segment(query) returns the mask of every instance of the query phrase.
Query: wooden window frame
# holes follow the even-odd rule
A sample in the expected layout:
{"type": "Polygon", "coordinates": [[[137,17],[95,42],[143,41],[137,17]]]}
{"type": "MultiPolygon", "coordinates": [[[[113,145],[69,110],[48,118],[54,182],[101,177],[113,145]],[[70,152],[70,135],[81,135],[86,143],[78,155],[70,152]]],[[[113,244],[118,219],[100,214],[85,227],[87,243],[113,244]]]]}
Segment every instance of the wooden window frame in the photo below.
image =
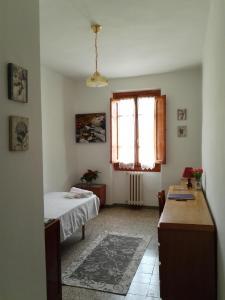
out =
{"type": "MultiPolygon", "coordinates": [[[[110,163],[112,163],[114,170],[121,171],[156,172],[161,172],[161,164],[166,164],[166,105],[164,100],[162,105],[159,106],[156,102],[156,108],[157,112],[156,117],[156,145],[157,149],[160,149],[160,157],[158,157],[158,150],[157,152],[155,168],[151,169],[142,169],[140,163],[136,163],[133,168],[124,168],[119,165],[119,163],[112,162],[112,105],[112,101],[123,99],[133,98],[135,102],[136,109],[135,110],[135,123],[137,124],[138,117],[137,102],[138,97],[151,97],[162,98],[166,99],[166,97],[161,95],[161,89],[155,90],[134,91],[126,92],[121,92],[113,93],[113,97],[111,98],[110,109],[110,142],[111,140],[110,149],[110,156],[111,158],[110,163]],[[160,123],[160,129],[158,129],[160,123]]],[[[138,161],[138,141],[137,143],[138,137],[138,129],[135,125],[135,136],[136,134],[135,143],[135,161],[138,161]]]]}

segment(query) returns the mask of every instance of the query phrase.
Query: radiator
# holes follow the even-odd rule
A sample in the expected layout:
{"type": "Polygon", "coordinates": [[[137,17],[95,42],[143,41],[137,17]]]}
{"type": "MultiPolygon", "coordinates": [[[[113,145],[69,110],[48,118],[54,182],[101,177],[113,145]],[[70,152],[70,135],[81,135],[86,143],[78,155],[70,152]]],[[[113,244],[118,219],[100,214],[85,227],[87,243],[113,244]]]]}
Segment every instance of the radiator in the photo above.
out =
{"type": "Polygon", "coordinates": [[[143,177],[142,173],[139,173],[135,172],[133,173],[128,173],[129,177],[129,198],[128,203],[129,205],[138,206],[142,206],[143,204],[142,181],[143,177]]]}

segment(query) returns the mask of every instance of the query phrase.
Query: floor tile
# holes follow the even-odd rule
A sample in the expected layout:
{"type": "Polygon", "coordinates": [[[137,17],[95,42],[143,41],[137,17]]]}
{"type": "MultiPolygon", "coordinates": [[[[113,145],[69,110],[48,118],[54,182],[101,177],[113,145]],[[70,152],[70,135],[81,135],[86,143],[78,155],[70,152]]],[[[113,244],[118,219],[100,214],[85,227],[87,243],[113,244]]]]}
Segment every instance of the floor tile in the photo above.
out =
{"type": "Polygon", "coordinates": [[[138,271],[134,277],[132,282],[137,282],[141,283],[150,284],[151,278],[152,277],[151,274],[147,274],[139,272],[138,271]]]}
{"type": "Polygon", "coordinates": [[[157,255],[155,263],[159,265],[159,257],[157,255]]]}
{"type": "Polygon", "coordinates": [[[158,281],[155,281],[151,280],[150,285],[153,286],[155,286],[159,291],[160,285],[159,279],[158,281]]]}
{"type": "Polygon", "coordinates": [[[128,294],[140,295],[141,296],[146,296],[149,289],[149,284],[145,284],[136,282],[132,282],[132,283],[129,289],[128,294]]]}
{"type": "MultiPolygon", "coordinates": [[[[80,242],[81,232],[77,232],[74,236],[67,240],[61,245],[62,261],[62,272],[73,262],[102,231],[127,233],[133,235],[140,234],[151,240],[144,254],[141,264],[145,264],[147,266],[141,268],[147,268],[147,272],[151,271],[148,265],[154,265],[158,256],[157,233],[158,211],[144,208],[140,210],[131,209],[123,207],[109,207],[101,210],[98,217],[89,221],[86,226],[86,239],[80,242]]],[[[153,300],[159,300],[159,298],[153,298],[147,295],[151,283],[153,286],[158,275],[158,268],[157,266],[153,268],[153,273],[136,272],[135,278],[132,282],[130,292],[125,296],[108,293],[87,289],[75,287],[63,286],[63,300],[153,300]],[[148,281],[150,277],[152,281],[148,281]]]]}
{"type": "Polygon", "coordinates": [[[157,257],[157,251],[154,249],[146,249],[145,254],[144,252],[144,256],[157,257]]]}
{"type": "Polygon", "coordinates": [[[144,296],[137,295],[127,294],[127,297],[126,295],[125,300],[146,300],[146,297],[144,296]]]}
{"type": "Polygon", "coordinates": [[[147,296],[156,297],[160,298],[158,297],[160,297],[160,293],[159,286],[153,285],[150,284],[149,287],[147,294],[147,296]]]}
{"type": "Polygon", "coordinates": [[[149,256],[145,255],[147,256],[144,255],[141,261],[141,263],[152,264],[154,264],[156,260],[156,257],[154,256],[149,256]]]}
{"type": "Polygon", "coordinates": [[[157,284],[159,284],[159,275],[152,275],[151,278],[150,283],[154,285],[157,284]]]}
{"type": "Polygon", "coordinates": [[[152,275],[153,273],[153,276],[159,276],[159,266],[155,265],[153,271],[152,275]]]}
{"type": "Polygon", "coordinates": [[[147,264],[143,263],[141,263],[138,268],[137,272],[148,274],[152,274],[154,269],[154,265],[147,264]]]}

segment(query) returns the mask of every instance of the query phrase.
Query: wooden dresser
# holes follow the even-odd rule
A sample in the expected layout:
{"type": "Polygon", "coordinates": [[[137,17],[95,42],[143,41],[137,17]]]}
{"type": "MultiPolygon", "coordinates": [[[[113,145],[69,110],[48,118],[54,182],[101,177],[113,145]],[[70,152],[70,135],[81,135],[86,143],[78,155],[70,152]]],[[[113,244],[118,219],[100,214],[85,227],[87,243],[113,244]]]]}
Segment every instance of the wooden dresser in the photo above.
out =
{"type": "Polygon", "coordinates": [[[74,185],[74,186],[78,188],[82,188],[93,192],[100,200],[100,208],[103,208],[105,204],[106,200],[106,184],[92,184],[78,183],[74,185]]]}
{"type": "Polygon", "coordinates": [[[171,186],[168,193],[193,193],[195,199],[185,201],[167,200],[158,224],[159,257],[160,295],[163,300],[216,300],[216,230],[205,199],[202,191],[191,190],[185,191],[177,190],[177,186],[171,186]]]}
{"type": "Polygon", "coordinates": [[[46,262],[46,266],[47,288],[47,300],[62,300],[62,296],[61,275],[61,269],[60,246],[60,224],[59,220],[50,220],[45,223],[45,242],[46,262]]]}

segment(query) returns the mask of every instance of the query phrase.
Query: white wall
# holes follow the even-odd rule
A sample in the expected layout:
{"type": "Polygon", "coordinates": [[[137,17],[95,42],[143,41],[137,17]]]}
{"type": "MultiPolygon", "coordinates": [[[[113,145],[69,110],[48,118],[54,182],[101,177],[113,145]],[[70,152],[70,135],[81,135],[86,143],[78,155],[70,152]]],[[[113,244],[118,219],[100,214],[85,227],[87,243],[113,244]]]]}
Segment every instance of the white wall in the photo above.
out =
{"type": "Polygon", "coordinates": [[[217,226],[218,236],[218,299],[221,300],[225,299],[225,229],[225,220],[224,216],[225,208],[225,136],[225,51],[225,0],[213,0],[209,20],[205,46],[203,70],[203,116],[202,139],[202,151],[203,167],[205,171],[205,189],[207,198],[217,226]]]}
{"type": "MultiPolygon", "coordinates": [[[[85,87],[85,80],[78,82],[74,82],[73,89],[73,97],[64,97],[64,104],[68,114],[63,116],[70,123],[64,133],[69,145],[66,150],[68,157],[73,157],[74,161],[70,162],[75,167],[75,183],[88,168],[92,169],[96,169],[102,172],[97,182],[103,182],[107,184],[107,203],[125,203],[128,199],[128,177],[125,172],[113,171],[109,162],[110,158],[109,139],[109,105],[112,92],[125,90],[135,90],[160,88],[168,97],[167,106],[167,165],[163,166],[162,173],[152,173],[144,176],[144,201],[145,205],[157,205],[157,192],[162,188],[166,188],[172,183],[178,182],[184,166],[201,166],[201,67],[192,69],[156,75],[131,78],[110,80],[110,86],[105,88],[95,89],[85,87]],[[75,113],[91,113],[94,112],[106,112],[107,118],[107,142],[100,144],[76,144],[74,141],[74,126],[73,122],[75,113]],[[188,125],[188,138],[177,138],[177,125],[188,125]],[[177,108],[187,108],[188,113],[188,117],[187,121],[178,121],[176,116],[177,108]]],[[[48,119],[45,118],[47,125],[43,125],[43,128],[48,128],[50,123],[54,130],[54,124],[58,128],[57,122],[51,114],[48,119]]],[[[47,132],[49,140],[49,153],[57,147],[55,142],[53,148],[51,149],[52,130],[47,132]]],[[[49,92],[48,103],[49,107],[56,107],[51,105],[55,100],[55,96],[49,92]]],[[[49,88],[54,86],[46,80],[46,85],[49,88]]],[[[61,148],[62,139],[58,139],[61,148]]],[[[53,181],[57,182],[59,178],[55,178],[53,181]]],[[[55,175],[62,178],[60,174],[55,175]]],[[[66,165],[66,158],[63,163],[66,165]]]]}
{"type": "Polygon", "coordinates": [[[0,166],[1,170],[0,175],[0,239],[1,243],[0,250],[0,300],[42,300],[46,299],[44,249],[43,216],[42,160],[41,121],[40,78],[39,21],[39,0],[22,0],[18,1],[8,0],[0,0],[0,7],[0,104],[0,166]],[[28,69],[29,75],[29,104],[24,104],[7,100],[7,64],[10,62],[16,63],[28,69]],[[8,152],[8,119],[10,115],[26,116],[30,118],[30,147],[28,151],[22,152],[8,152]]]}
{"type": "Polygon", "coordinates": [[[74,108],[76,105],[74,96],[75,92],[74,84],[71,80],[66,78],[59,74],[44,67],[41,67],[41,83],[42,105],[42,116],[43,138],[43,156],[44,178],[44,192],[59,191],[63,191],[68,189],[70,185],[74,182],[76,170],[76,155],[75,157],[76,149],[73,148],[74,142],[74,108]]]}
{"type": "Polygon", "coordinates": [[[76,93],[75,95],[76,107],[75,113],[98,112],[107,112],[107,144],[85,145],[77,144],[73,145],[77,152],[77,169],[79,176],[88,168],[98,169],[102,172],[99,181],[105,182],[108,187],[108,203],[124,203],[128,198],[128,191],[127,176],[124,172],[112,171],[109,162],[109,100],[113,92],[118,91],[149,89],[161,88],[163,94],[166,94],[168,98],[167,103],[167,163],[163,168],[161,173],[153,173],[144,176],[144,201],[145,205],[157,205],[157,201],[156,196],[161,187],[166,188],[171,184],[179,180],[183,167],[188,165],[199,166],[201,163],[201,68],[196,68],[188,70],[173,72],[164,74],[131,78],[110,80],[110,84],[109,88],[93,89],[85,87],[84,81],[76,84],[76,93]],[[188,117],[187,121],[176,121],[176,112],[177,108],[187,108],[188,113],[188,117]],[[177,138],[177,125],[184,125],[188,125],[188,138],[177,138]]]}

